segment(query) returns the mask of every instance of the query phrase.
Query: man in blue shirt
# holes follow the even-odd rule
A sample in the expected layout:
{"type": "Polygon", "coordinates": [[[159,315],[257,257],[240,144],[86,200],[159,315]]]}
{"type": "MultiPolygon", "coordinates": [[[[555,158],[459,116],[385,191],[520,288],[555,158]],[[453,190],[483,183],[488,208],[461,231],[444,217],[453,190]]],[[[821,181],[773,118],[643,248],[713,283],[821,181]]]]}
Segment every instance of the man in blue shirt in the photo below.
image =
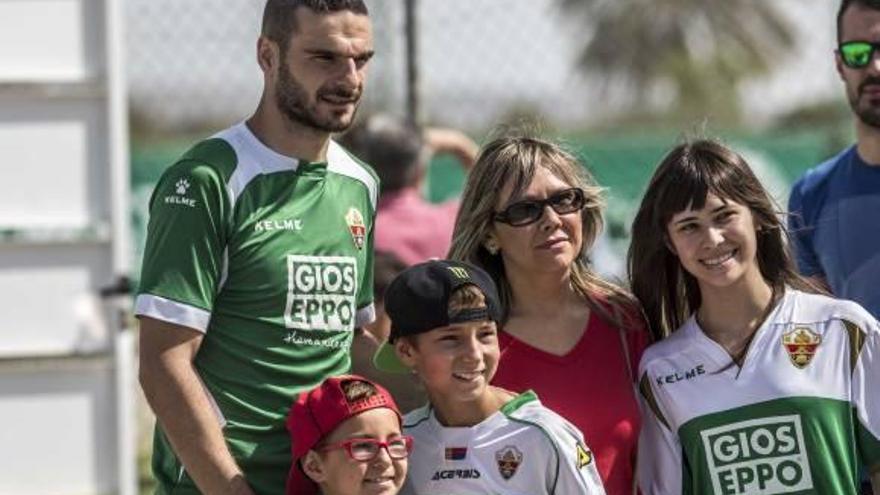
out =
{"type": "Polygon", "coordinates": [[[880,200],[880,0],[843,0],[838,15],[838,47],[835,53],[837,70],[845,86],[848,99],[855,117],[857,143],[824,163],[806,172],[794,185],[789,201],[790,225],[800,272],[829,288],[836,296],[857,301],[876,317],[880,317],[880,200]]]}

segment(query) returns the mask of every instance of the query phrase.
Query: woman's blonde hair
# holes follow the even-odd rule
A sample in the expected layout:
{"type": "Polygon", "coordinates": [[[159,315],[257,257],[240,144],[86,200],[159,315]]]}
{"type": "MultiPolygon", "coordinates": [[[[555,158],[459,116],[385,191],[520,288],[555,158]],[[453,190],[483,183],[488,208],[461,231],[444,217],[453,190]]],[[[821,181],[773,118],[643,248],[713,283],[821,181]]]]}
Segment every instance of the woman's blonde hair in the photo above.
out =
{"type": "Polygon", "coordinates": [[[498,286],[505,320],[509,317],[512,296],[511,289],[500,254],[491,254],[485,246],[502,189],[510,183],[511,187],[510,201],[516,201],[529,185],[540,166],[571,186],[582,188],[587,202],[581,213],[583,234],[582,250],[571,268],[571,283],[573,288],[586,299],[590,307],[608,321],[620,327],[627,326],[626,317],[632,315],[636,307],[634,299],[618,286],[599,277],[592,268],[587,254],[604,226],[602,214],[604,205],[601,189],[575,156],[556,143],[535,136],[509,135],[495,139],[483,147],[467,180],[455,224],[449,258],[469,262],[481,267],[491,275],[498,286]]]}

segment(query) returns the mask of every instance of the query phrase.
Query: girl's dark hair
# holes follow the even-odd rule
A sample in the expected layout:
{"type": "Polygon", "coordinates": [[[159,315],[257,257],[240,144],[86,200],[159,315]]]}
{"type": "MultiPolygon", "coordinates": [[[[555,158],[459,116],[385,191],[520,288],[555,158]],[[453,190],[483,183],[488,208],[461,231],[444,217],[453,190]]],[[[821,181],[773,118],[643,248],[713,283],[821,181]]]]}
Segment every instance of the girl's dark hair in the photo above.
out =
{"type": "Polygon", "coordinates": [[[667,226],[673,215],[687,209],[703,209],[708,193],[748,207],[752,213],[757,231],[757,262],[763,278],[778,294],[787,286],[811,292],[818,292],[817,288],[797,273],[788,244],[787,233],[777,207],[742,156],[717,141],[700,139],[683,143],[672,149],[659,164],[648,186],[632,226],[632,239],[628,254],[628,273],[633,293],[641,303],[651,332],[655,340],[659,340],[681,326],[701,304],[701,295],[696,279],[683,268],[678,258],[668,247],[667,226]]]}

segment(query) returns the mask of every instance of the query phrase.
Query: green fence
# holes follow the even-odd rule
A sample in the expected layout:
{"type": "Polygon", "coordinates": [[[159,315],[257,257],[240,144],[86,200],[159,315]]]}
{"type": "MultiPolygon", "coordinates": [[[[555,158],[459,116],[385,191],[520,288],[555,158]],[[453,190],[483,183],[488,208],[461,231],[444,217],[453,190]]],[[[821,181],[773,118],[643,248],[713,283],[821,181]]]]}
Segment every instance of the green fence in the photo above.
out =
{"type": "MultiPolygon", "coordinates": [[[[678,141],[678,135],[657,133],[627,133],[565,138],[565,142],[581,156],[599,183],[606,188],[608,197],[607,230],[613,251],[622,256],[628,241],[628,226],[646,184],[656,164],[666,151],[678,141]]],[[[784,208],[789,185],[806,169],[833,155],[841,146],[838,135],[816,131],[795,133],[762,135],[730,134],[723,138],[744,155],[784,208]]],[[[184,139],[137,143],[133,146],[131,179],[133,239],[135,266],[139,266],[147,218],[147,205],[153,186],[163,170],[201,136],[194,136],[184,139]]],[[[456,161],[445,157],[438,157],[431,164],[426,195],[433,201],[440,201],[459,195],[465,176],[456,161]]]]}

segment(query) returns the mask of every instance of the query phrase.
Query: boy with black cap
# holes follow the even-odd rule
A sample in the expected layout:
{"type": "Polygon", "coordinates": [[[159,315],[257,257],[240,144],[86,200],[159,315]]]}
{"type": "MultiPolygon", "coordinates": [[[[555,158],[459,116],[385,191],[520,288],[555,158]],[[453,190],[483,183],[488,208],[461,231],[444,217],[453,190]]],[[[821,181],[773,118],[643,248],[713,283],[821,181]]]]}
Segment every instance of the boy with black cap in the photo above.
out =
{"type": "Polygon", "coordinates": [[[400,413],[391,395],[382,386],[356,375],[329,377],[317,388],[299,395],[290,410],[286,424],[290,434],[293,464],[290,470],[285,493],[291,495],[393,495],[399,492],[407,471],[407,459],[413,447],[412,438],[402,435],[400,413]]]}
{"type": "Polygon", "coordinates": [[[404,419],[404,431],[413,437],[417,446],[411,457],[408,478],[401,493],[409,495],[472,494],[605,494],[590,451],[585,444],[581,432],[562,417],[543,406],[532,391],[516,395],[491,385],[500,354],[497,337],[501,313],[497,290],[489,275],[477,267],[458,261],[438,260],[413,266],[401,273],[386,290],[386,309],[391,319],[391,335],[375,356],[375,365],[387,371],[413,371],[423,381],[430,400],[429,404],[408,414],[404,419]]]}

